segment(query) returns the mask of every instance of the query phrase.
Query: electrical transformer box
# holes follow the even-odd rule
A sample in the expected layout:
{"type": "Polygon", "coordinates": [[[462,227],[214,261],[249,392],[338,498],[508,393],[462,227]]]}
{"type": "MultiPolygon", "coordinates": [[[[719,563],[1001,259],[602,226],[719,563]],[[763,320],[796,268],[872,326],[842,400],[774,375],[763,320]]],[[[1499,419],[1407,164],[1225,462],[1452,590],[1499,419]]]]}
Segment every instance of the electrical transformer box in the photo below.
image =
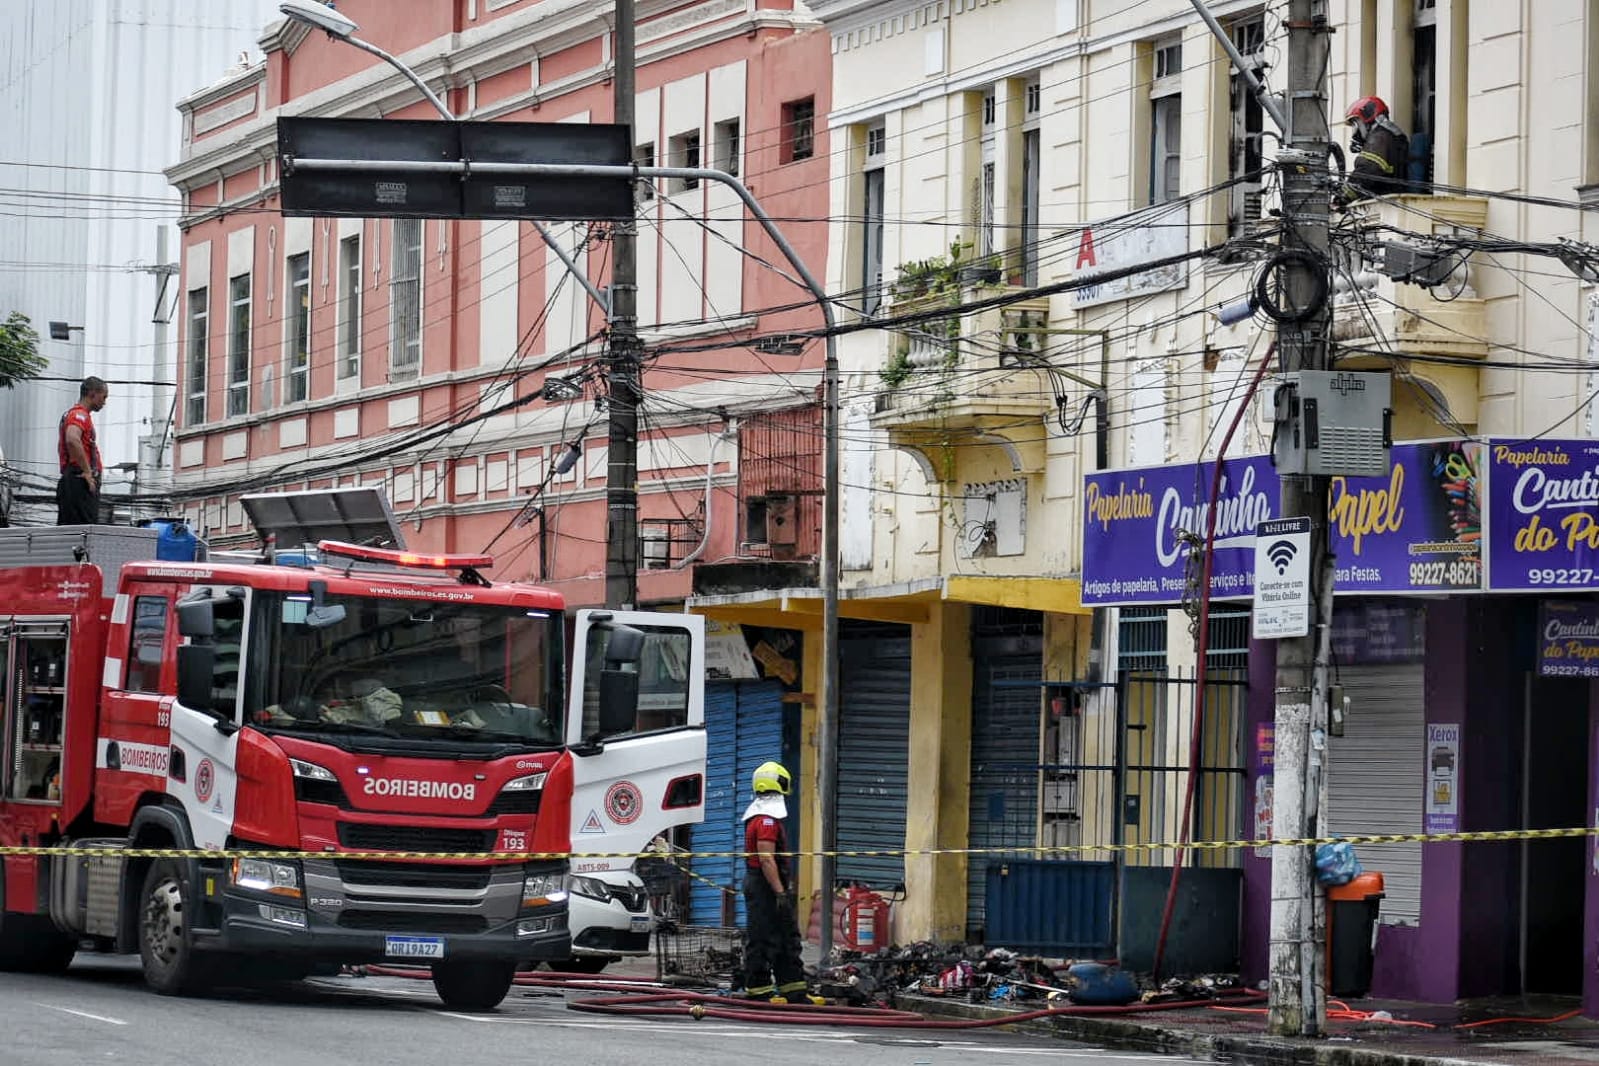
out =
{"type": "Polygon", "coordinates": [[[1272,457],[1279,474],[1314,476],[1386,476],[1390,470],[1391,434],[1391,375],[1381,372],[1305,371],[1284,376],[1276,395],[1276,422],[1272,457]]]}

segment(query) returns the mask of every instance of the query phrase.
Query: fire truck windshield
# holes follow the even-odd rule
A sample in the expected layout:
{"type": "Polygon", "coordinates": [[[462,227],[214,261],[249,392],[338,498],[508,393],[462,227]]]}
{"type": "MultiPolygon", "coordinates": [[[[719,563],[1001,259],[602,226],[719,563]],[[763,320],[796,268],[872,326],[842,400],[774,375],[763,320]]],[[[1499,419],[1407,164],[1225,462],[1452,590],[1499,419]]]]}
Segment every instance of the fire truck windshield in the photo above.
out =
{"type": "Polygon", "coordinates": [[[257,596],[248,646],[247,721],[267,731],[384,735],[449,744],[475,740],[543,746],[560,745],[564,732],[562,704],[562,620],[560,614],[490,604],[328,596],[317,606],[306,596],[268,593],[257,596]]]}

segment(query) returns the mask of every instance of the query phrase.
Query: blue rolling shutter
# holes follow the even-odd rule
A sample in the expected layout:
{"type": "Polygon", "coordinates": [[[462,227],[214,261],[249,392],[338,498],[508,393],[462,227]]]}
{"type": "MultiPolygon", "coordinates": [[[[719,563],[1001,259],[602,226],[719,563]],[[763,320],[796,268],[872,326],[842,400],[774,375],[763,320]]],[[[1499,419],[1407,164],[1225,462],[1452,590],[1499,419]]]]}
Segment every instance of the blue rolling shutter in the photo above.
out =
{"type": "MultiPolygon", "coordinates": [[[[705,822],[693,828],[694,852],[732,853],[743,849],[741,816],[750,799],[748,783],[756,767],[769,759],[783,759],[783,688],[777,681],[719,681],[706,683],[707,772],[705,822]]],[[[697,925],[721,926],[723,919],[724,888],[737,893],[743,881],[742,862],[735,857],[694,857],[691,868],[696,875],[691,886],[690,920],[697,925]]],[[[736,899],[736,922],[742,926],[744,914],[741,894],[736,899]]]]}
{"type": "Polygon", "coordinates": [[[858,881],[886,891],[904,883],[903,850],[905,846],[911,675],[909,627],[897,626],[848,626],[840,635],[841,668],[837,828],[837,849],[895,852],[887,856],[840,856],[835,865],[839,881],[858,881]]]}

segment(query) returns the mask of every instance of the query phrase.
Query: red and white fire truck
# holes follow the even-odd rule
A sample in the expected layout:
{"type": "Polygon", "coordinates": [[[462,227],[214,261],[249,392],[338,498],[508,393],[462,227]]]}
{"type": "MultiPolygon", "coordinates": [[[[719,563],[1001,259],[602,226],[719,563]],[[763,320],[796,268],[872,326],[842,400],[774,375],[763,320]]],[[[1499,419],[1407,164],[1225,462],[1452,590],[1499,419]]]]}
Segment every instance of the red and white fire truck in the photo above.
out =
{"type": "MultiPolygon", "coordinates": [[[[703,623],[693,615],[583,611],[568,625],[561,596],[546,588],[485,580],[489,558],[424,554],[320,539],[316,554],[165,560],[167,530],[66,527],[0,530],[0,697],[4,749],[0,775],[0,847],[58,849],[49,854],[0,856],[0,968],[61,971],[79,950],[140,954],[147,983],[174,995],[237,979],[297,977],[336,965],[392,961],[429,964],[439,996],[455,1009],[488,1009],[503,999],[519,966],[571,957],[567,894],[572,862],[538,856],[573,852],[573,825],[596,824],[607,847],[637,847],[671,826],[704,818],[703,623]],[[130,849],[184,849],[185,857],[119,854],[130,849]],[[252,859],[250,851],[300,853],[252,859]]],[[[354,505],[323,492],[256,497],[257,511],[348,513],[354,505]]],[[[305,535],[350,526],[293,520],[305,535]]]]}

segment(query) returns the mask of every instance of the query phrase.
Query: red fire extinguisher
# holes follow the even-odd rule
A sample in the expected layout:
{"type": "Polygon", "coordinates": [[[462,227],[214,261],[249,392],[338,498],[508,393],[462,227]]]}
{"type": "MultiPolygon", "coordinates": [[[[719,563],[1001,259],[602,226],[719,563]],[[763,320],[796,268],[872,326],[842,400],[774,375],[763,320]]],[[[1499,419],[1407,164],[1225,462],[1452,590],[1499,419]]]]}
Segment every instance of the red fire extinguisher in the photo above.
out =
{"type": "Polygon", "coordinates": [[[876,893],[861,886],[853,885],[840,898],[840,922],[841,938],[846,949],[870,954],[889,944],[890,904],[876,893]]]}

